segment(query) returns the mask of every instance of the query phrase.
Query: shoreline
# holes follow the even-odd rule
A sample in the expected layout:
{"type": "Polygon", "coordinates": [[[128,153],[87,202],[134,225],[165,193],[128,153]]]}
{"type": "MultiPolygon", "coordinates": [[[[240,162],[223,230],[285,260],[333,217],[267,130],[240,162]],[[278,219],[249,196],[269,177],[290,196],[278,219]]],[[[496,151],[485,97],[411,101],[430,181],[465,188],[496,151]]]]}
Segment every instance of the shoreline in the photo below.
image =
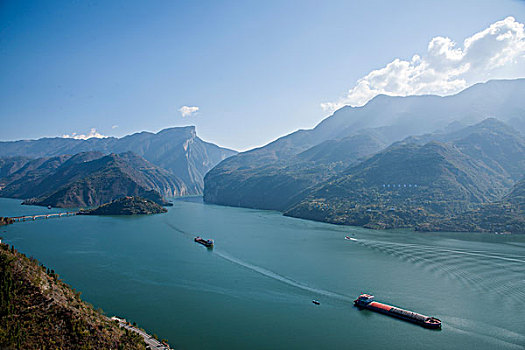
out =
{"type": "Polygon", "coordinates": [[[126,319],[120,318],[116,316],[113,316],[109,318],[113,321],[117,321],[120,327],[134,332],[140,335],[144,340],[148,348],[154,349],[169,350],[174,350],[169,345],[158,340],[151,335],[144,331],[130,324],[126,319]]]}

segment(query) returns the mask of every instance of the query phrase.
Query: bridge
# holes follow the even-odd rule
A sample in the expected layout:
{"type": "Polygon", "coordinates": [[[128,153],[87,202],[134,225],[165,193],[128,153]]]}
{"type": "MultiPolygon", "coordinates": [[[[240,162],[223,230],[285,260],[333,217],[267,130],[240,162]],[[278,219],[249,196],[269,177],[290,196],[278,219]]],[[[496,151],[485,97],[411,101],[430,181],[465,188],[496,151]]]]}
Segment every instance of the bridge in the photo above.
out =
{"type": "Polygon", "coordinates": [[[36,215],[28,215],[20,216],[8,217],[8,219],[12,219],[15,222],[20,222],[30,220],[45,219],[52,218],[69,216],[73,216],[78,214],[78,212],[61,212],[59,213],[40,214],[36,215]]]}

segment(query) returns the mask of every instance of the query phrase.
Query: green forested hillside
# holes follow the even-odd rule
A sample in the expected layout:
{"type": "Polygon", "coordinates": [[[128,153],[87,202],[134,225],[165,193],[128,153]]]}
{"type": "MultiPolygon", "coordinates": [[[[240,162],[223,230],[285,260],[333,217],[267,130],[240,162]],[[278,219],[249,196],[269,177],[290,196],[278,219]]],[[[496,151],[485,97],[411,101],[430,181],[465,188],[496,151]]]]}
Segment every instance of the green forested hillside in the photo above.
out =
{"type": "Polygon", "coordinates": [[[79,212],[83,215],[145,215],[163,213],[167,212],[167,210],[153,201],[143,198],[126,196],[102,205],[96,208],[79,212]]]}
{"type": "Polygon", "coordinates": [[[422,231],[448,231],[471,232],[486,232],[509,233],[516,233],[525,234],[525,179],[516,184],[510,193],[501,200],[493,203],[488,203],[477,205],[471,210],[446,218],[431,219],[417,225],[416,228],[422,231]]]}
{"type": "Polygon", "coordinates": [[[473,205],[493,201],[504,195],[508,186],[506,179],[484,164],[461,152],[455,146],[434,142],[423,145],[409,144],[395,145],[348,169],[341,174],[304,192],[300,201],[285,213],[286,215],[335,223],[380,228],[411,227],[430,218],[448,216],[471,209],[473,205]]]}
{"type": "Polygon", "coordinates": [[[183,182],[175,176],[165,170],[155,166],[142,158],[130,152],[119,154],[112,154],[105,156],[99,152],[87,152],[71,156],[64,156],[32,160],[24,167],[3,179],[5,185],[0,191],[0,196],[6,197],[26,199],[25,204],[32,204],[57,207],[81,207],[101,205],[123,196],[139,196],[150,199],[160,204],[167,204],[163,197],[188,194],[183,182]]]}

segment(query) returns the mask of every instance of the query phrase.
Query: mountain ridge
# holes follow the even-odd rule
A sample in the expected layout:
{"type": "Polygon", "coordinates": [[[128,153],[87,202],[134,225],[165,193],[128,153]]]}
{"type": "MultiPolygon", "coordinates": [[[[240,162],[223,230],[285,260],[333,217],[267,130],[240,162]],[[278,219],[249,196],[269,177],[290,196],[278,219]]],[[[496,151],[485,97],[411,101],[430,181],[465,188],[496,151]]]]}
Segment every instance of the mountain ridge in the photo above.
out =
{"type": "Polygon", "coordinates": [[[100,205],[123,196],[132,195],[142,196],[164,206],[168,203],[162,198],[188,194],[184,182],[171,173],[152,164],[141,157],[131,152],[105,155],[100,152],[84,152],[73,156],[63,156],[38,159],[29,161],[27,166],[2,179],[3,186],[0,190],[0,196],[25,199],[25,204],[32,204],[57,207],[82,207],[100,205]],[[47,164],[51,162],[52,166],[47,164]]]}
{"type": "MultiPolygon", "coordinates": [[[[363,107],[343,107],[322,121],[314,129],[297,131],[273,141],[264,146],[240,153],[223,161],[209,171],[205,177],[204,200],[209,203],[263,209],[284,210],[294,201],[288,198],[334,175],[343,168],[377,152],[393,142],[401,142],[413,135],[434,135],[436,130],[444,130],[449,133],[483,121],[489,117],[500,122],[510,121],[519,126],[516,120],[525,119],[525,100],[521,98],[520,91],[525,91],[525,79],[492,81],[475,85],[455,95],[442,97],[430,95],[401,97],[389,96],[377,96],[363,107]],[[344,145],[349,138],[362,138],[362,143],[357,146],[364,151],[353,158],[346,157],[356,146],[344,145]],[[318,161],[325,156],[326,162],[318,161]],[[288,186],[280,186],[280,181],[288,186]],[[297,162],[301,157],[304,162],[297,162]],[[365,141],[363,135],[369,136],[365,141]]],[[[508,159],[497,162],[488,147],[484,148],[482,154],[475,155],[478,146],[484,146],[484,139],[464,140],[463,152],[475,156],[481,156],[495,169],[510,181],[516,181],[525,165],[524,160],[513,163],[523,149],[522,135],[519,131],[507,132],[508,139],[515,143],[514,150],[519,152],[508,159]]],[[[508,182],[505,187],[510,188],[512,183],[508,182]]]]}
{"type": "Polygon", "coordinates": [[[208,170],[221,161],[237,152],[202,140],[198,137],[194,126],[167,128],[155,133],[145,131],[136,133],[119,138],[112,137],[102,138],[92,138],[85,140],[58,137],[52,138],[43,138],[36,140],[24,140],[0,142],[0,157],[11,157],[15,156],[35,158],[52,157],[97,151],[105,154],[116,153],[120,154],[130,151],[144,158],[154,164],[171,172],[183,181],[189,194],[201,194],[203,189],[203,177],[208,170]]]}

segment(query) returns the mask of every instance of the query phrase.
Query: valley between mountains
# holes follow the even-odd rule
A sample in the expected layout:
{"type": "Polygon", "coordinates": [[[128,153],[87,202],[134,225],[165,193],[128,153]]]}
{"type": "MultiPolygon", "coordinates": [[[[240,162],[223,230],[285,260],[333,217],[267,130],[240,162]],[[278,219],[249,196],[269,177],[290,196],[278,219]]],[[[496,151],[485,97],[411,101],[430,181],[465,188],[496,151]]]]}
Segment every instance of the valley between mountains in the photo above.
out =
{"type": "Polygon", "coordinates": [[[203,141],[192,126],[166,129],[156,133],[142,132],[120,138],[94,138],[83,140],[64,138],[48,138],[0,143],[0,196],[23,199],[24,203],[55,207],[94,207],[128,195],[142,197],[163,205],[169,205],[167,198],[202,194],[206,203],[251,208],[277,210],[288,216],[345,225],[352,225],[378,229],[407,228],[428,231],[468,231],[525,233],[524,195],[525,168],[525,101],[522,97],[525,90],[525,79],[492,81],[475,85],[455,95],[443,97],[429,95],[404,97],[378,96],[362,107],[343,107],[310,130],[299,130],[261,147],[240,153],[203,141]]]}

